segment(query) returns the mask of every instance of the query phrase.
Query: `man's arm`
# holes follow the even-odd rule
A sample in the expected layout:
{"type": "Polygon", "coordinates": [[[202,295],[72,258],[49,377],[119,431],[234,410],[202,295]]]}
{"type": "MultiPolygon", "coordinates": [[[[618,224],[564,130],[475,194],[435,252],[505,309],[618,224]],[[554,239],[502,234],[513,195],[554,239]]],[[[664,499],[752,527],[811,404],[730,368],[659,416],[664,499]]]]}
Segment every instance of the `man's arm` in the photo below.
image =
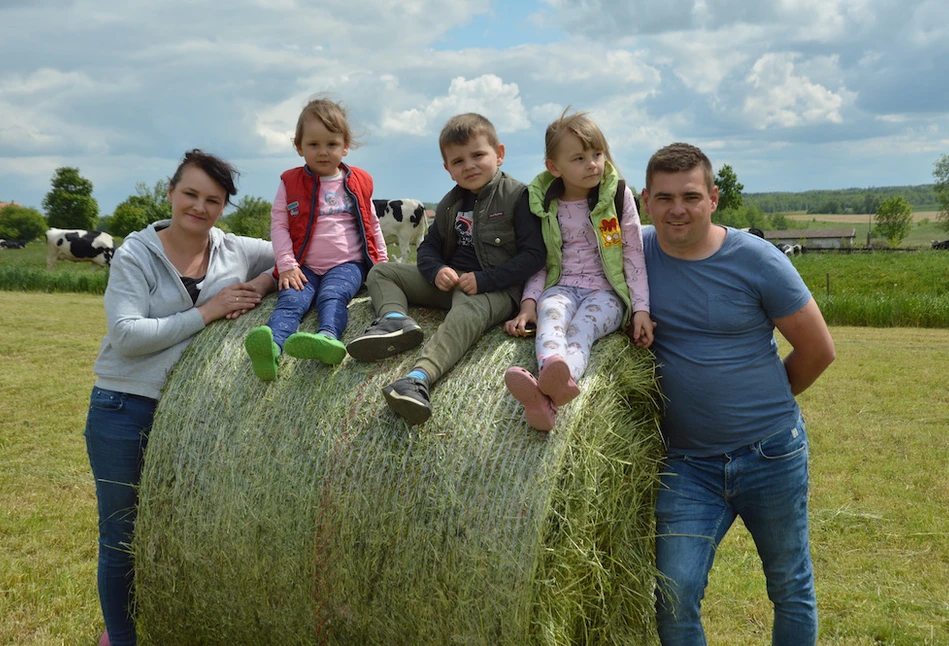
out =
{"type": "Polygon", "coordinates": [[[784,363],[793,396],[806,391],[835,359],[835,350],[833,341],[817,304],[812,297],[802,308],[790,315],[772,320],[774,324],[792,347],[792,351],[784,358],[784,363]]]}

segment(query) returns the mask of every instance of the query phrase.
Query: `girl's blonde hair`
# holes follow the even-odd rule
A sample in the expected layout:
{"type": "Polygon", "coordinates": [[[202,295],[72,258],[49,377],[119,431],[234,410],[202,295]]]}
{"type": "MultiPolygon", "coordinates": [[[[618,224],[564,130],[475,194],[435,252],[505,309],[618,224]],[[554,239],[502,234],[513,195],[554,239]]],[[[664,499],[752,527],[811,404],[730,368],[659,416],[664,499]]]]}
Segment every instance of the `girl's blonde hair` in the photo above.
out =
{"type": "Polygon", "coordinates": [[[577,112],[568,115],[570,109],[569,105],[560,117],[548,125],[545,136],[545,159],[553,160],[566,134],[573,134],[580,140],[585,150],[602,150],[606,158],[610,163],[615,165],[611,156],[608,143],[601,130],[586,112],[577,112]]]}
{"type": "Polygon", "coordinates": [[[319,97],[309,101],[302,110],[297,121],[293,143],[296,148],[300,148],[303,136],[303,127],[306,120],[315,118],[320,120],[329,131],[342,135],[346,146],[353,149],[360,145],[356,140],[348,122],[347,110],[341,104],[325,97],[319,97]]]}

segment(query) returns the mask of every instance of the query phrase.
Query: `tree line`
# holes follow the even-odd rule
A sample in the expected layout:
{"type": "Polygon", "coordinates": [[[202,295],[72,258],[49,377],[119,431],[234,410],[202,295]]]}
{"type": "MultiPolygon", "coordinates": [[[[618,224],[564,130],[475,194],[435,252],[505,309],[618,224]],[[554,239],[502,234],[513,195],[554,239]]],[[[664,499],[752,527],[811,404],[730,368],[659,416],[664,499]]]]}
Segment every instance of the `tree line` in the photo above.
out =
{"type": "MultiPolygon", "coordinates": [[[[785,213],[800,212],[831,214],[876,214],[876,234],[897,245],[907,234],[911,225],[912,210],[939,210],[936,226],[949,234],[949,155],[944,154],[934,164],[934,184],[861,189],[815,190],[800,192],[745,193],[735,170],[729,165],[722,166],[715,178],[719,191],[719,206],[713,217],[713,222],[738,228],[785,230],[794,226],[785,213]]],[[[36,209],[12,203],[0,210],[0,238],[32,240],[40,236],[50,227],[104,230],[116,236],[123,237],[154,222],[171,217],[171,206],[167,198],[169,185],[165,178],[150,186],[144,181],[136,183],[135,193],[119,204],[111,215],[100,217],[98,204],[93,195],[93,184],[74,167],[56,168],[51,181],[52,187],[43,200],[45,215],[36,209]]],[[[269,240],[271,203],[259,197],[245,196],[238,201],[234,211],[222,217],[218,224],[223,230],[269,240]]],[[[648,214],[643,214],[643,221],[649,223],[648,214]]]]}

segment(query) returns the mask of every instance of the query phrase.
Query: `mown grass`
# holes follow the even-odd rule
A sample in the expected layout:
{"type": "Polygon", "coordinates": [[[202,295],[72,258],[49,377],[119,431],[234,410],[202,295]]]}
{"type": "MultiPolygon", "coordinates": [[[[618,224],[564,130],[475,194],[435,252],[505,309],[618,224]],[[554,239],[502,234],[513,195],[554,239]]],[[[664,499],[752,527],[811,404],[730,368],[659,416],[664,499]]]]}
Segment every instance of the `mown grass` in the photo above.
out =
{"type": "MultiPolygon", "coordinates": [[[[834,327],[838,358],[825,375],[799,398],[807,420],[811,446],[811,528],[821,626],[820,644],[827,646],[932,646],[949,644],[949,471],[949,392],[944,384],[949,353],[949,330],[903,328],[887,329],[834,327]]],[[[4,353],[0,405],[0,644],[13,646],[94,645],[102,629],[95,588],[96,528],[95,498],[82,435],[94,360],[105,327],[100,298],[95,296],[0,292],[0,350],[4,353]]],[[[755,548],[746,531],[738,525],[725,538],[713,569],[704,608],[709,644],[723,646],[769,644],[771,613],[755,548]]]]}

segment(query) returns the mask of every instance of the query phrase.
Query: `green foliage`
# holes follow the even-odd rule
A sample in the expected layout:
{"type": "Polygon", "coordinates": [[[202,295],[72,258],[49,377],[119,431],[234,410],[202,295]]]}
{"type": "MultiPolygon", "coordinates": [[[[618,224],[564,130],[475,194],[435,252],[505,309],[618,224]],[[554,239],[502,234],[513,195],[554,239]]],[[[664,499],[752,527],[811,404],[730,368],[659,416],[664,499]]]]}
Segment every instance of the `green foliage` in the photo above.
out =
{"type": "Polygon", "coordinates": [[[272,206],[270,202],[258,197],[245,196],[238,202],[236,211],[223,218],[221,224],[226,225],[227,229],[234,234],[270,240],[270,217],[272,206]]]}
{"type": "Polygon", "coordinates": [[[875,215],[876,223],[875,231],[893,246],[898,246],[903,239],[908,235],[912,227],[912,208],[908,201],[901,195],[884,199],[875,215]]]}
{"type": "Polygon", "coordinates": [[[937,217],[937,227],[949,234],[949,155],[944,154],[935,164],[933,174],[936,181],[934,188],[937,195],[940,213],[937,217]]]}
{"type": "Polygon", "coordinates": [[[52,188],[44,198],[42,205],[45,210],[50,227],[65,228],[94,229],[98,221],[98,203],[92,196],[93,187],[92,182],[80,176],[78,168],[68,167],[56,168],[52,181],[52,188]]]}
{"type": "Polygon", "coordinates": [[[923,185],[886,187],[874,187],[872,193],[865,188],[855,188],[832,190],[814,190],[798,192],[743,193],[744,204],[755,205],[765,213],[790,212],[867,214],[876,212],[876,208],[867,210],[875,204],[877,208],[884,198],[903,195],[916,211],[934,210],[938,208],[937,194],[932,184],[923,185]],[[823,210],[831,207],[833,211],[823,210]]]}
{"type": "Polygon", "coordinates": [[[718,206],[719,210],[736,210],[741,208],[743,204],[742,192],[745,186],[738,181],[737,175],[730,165],[724,164],[715,179],[715,183],[719,190],[719,199],[718,206]]]}
{"type": "Polygon", "coordinates": [[[117,206],[113,215],[109,222],[109,232],[115,235],[122,236],[142,229],[154,222],[171,218],[171,205],[167,198],[169,184],[167,180],[158,180],[151,190],[144,181],[136,184],[137,195],[131,196],[117,206]]]}
{"type": "Polygon", "coordinates": [[[750,227],[754,227],[762,229],[767,228],[767,220],[763,213],[755,207],[751,206],[740,206],[740,207],[729,209],[717,209],[712,215],[712,219],[715,223],[740,229],[750,227]]]}
{"type": "Polygon", "coordinates": [[[783,213],[778,212],[770,215],[768,218],[771,230],[786,230],[794,228],[790,219],[783,213]]]}
{"type": "Polygon", "coordinates": [[[48,227],[46,220],[38,210],[16,204],[10,204],[0,210],[0,238],[10,240],[34,240],[45,232],[48,227]]]}

